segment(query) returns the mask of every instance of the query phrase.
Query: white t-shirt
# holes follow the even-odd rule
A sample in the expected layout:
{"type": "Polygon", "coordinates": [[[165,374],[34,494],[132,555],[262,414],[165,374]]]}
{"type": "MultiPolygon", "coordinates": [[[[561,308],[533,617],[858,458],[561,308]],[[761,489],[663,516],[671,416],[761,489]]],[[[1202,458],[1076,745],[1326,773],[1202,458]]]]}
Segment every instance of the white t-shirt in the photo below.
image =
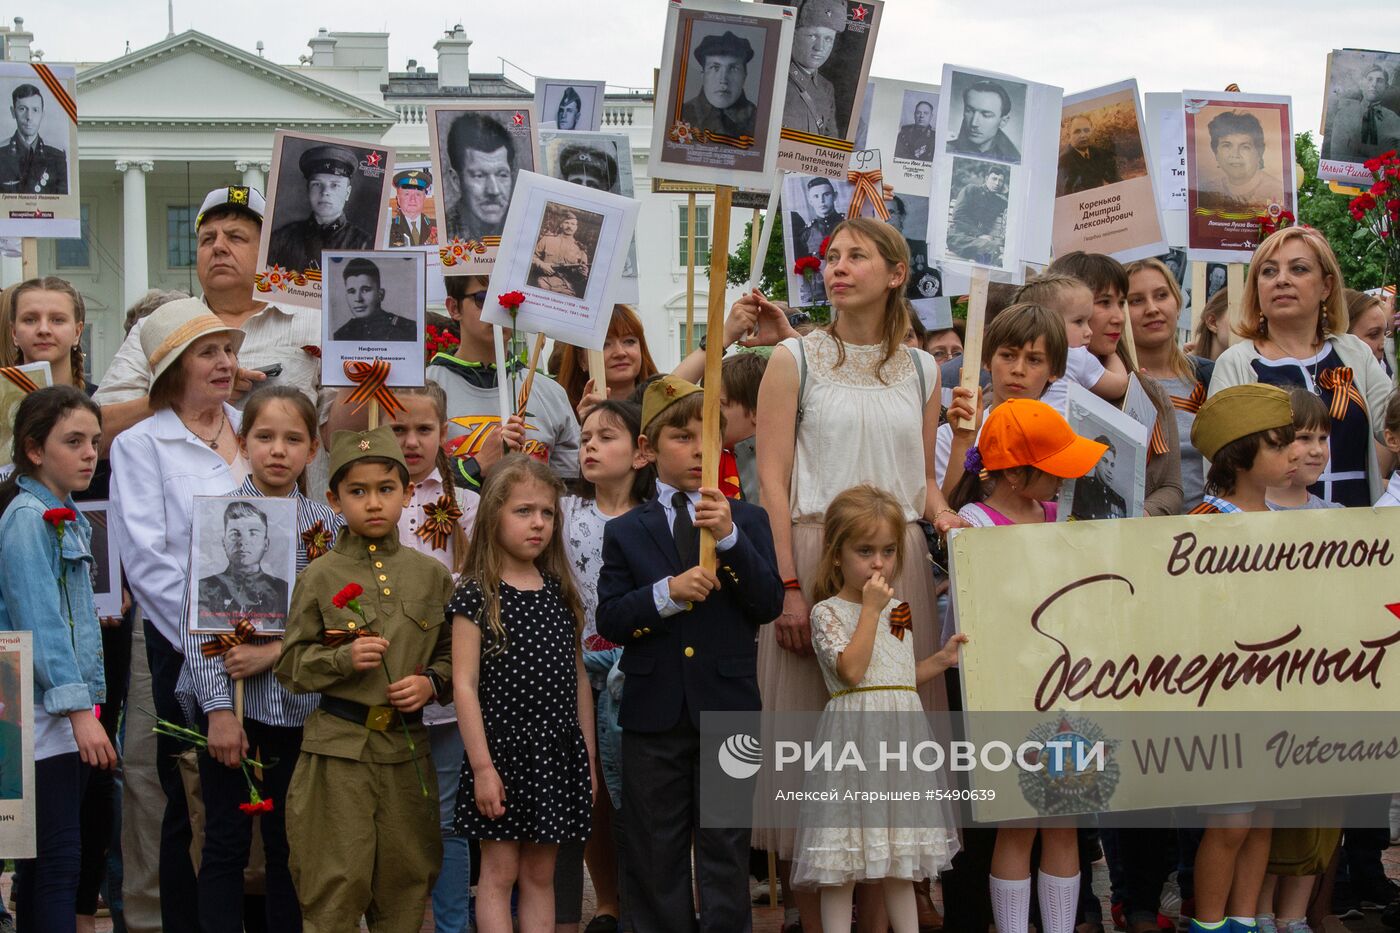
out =
{"type": "Polygon", "coordinates": [[[1400,506],[1400,472],[1398,472],[1391,477],[1385,490],[1375,503],[1375,507],[1387,507],[1400,506]]]}
{"type": "Polygon", "coordinates": [[[1091,390],[1103,376],[1106,371],[1101,362],[1085,347],[1076,347],[1068,350],[1065,376],[1050,383],[1040,400],[1053,407],[1063,415],[1067,415],[1067,401],[1068,383],[1073,382],[1091,390]]]}
{"type": "Polygon", "coordinates": [[[603,560],[602,553],[605,524],[612,519],[598,509],[595,501],[577,496],[565,496],[561,501],[564,517],[564,546],[585,615],[583,639],[584,648],[595,650],[602,646],[595,646],[599,639],[596,624],[598,601],[597,584],[603,560]],[[591,638],[595,645],[589,645],[591,638]]]}
{"type": "Polygon", "coordinates": [[[42,760],[68,753],[76,753],[78,749],[70,720],[66,715],[54,715],[47,712],[41,703],[36,703],[34,709],[34,752],[36,760],[42,760]]]}

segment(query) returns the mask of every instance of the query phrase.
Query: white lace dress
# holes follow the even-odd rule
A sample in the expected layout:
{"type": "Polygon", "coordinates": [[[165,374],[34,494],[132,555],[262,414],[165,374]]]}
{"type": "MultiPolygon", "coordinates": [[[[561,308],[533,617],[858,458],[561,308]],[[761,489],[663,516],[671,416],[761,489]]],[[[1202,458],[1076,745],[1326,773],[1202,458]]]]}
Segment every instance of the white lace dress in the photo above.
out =
{"type": "Polygon", "coordinates": [[[793,886],[808,888],[884,878],[919,880],[934,877],[948,866],[959,845],[948,803],[923,798],[872,803],[846,798],[847,792],[929,790],[946,786],[936,774],[878,768],[880,744],[892,749],[902,741],[907,749],[934,739],[915,687],[915,661],[912,634],[898,639],[891,627],[891,611],[901,603],[893,599],[882,611],[867,672],[854,690],[848,689],[836,675],[836,658],[848,646],[859,621],[861,605],[833,597],[812,607],[813,645],[831,697],[825,708],[815,743],[831,742],[834,762],[849,742],[858,748],[867,770],[815,768],[808,773],[805,791],[830,793],[836,800],[804,801],[794,847],[793,886]]]}

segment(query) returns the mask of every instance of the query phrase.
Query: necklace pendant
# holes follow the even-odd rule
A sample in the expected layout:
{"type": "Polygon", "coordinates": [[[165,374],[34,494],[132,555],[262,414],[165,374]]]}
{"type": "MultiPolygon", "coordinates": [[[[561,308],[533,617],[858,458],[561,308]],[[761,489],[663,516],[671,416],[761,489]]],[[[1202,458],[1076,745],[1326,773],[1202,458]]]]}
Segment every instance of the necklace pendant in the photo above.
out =
{"type": "Polygon", "coordinates": [[[219,445],[217,439],[213,441],[209,445],[212,450],[217,450],[219,445]]]}

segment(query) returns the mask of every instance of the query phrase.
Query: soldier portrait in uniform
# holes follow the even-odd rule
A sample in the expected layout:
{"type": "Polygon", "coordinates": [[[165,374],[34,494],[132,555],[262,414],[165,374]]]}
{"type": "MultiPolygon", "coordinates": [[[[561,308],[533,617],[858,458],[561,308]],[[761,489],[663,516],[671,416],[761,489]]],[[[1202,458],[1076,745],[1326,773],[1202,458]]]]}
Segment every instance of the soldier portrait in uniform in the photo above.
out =
{"type": "Polygon", "coordinates": [[[384,250],[364,253],[328,252],[322,303],[322,382],[326,386],[352,384],[344,372],[344,361],[383,359],[391,364],[387,385],[421,385],[426,311],[426,271],[429,254],[422,251],[384,250]]]}
{"type": "Polygon", "coordinates": [[[1115,150],[1111,138],[1098,143],[1092,142],[1095,126],[1089,114],[1078,114],[1065,121],[1070,142],[1059,154],[1057,182],[1057,196],[1082,192],[1120,181],[1115,150]]]}
{"type": "MultiPolygon", "coordinates": [[[[541,130],[542,174],[578,185],[630,198],[634,196],[631,149],[628,138],[622,134],[584,134],[541,130]]],[[[630,243],[619,286],[618,300],[622,303],[635,303],[640,297],[634,235],[630,243]]]]}
{"type": "Polygon", "coordinates": [[[562,80],[549,78],[536,78],[535,107],[541,127],[565,131],[595,132],[601,129],[602,115],[605,93],[605,83],[601,81],[562,80]]]}
{"type": "Polygon", "coordinates": [[[1324,130],[1321,148],[1321,158],[1346,163],[1360,163],[1390,150],[1400,148],[1400,53],[1344,50],[1331,53],[1329,63],[1324,130]]]}
{"type": "Polygon", "coordinates": [[[952,135],[947,144],[947,152],[995,160],[1011,164],[1021,164],[1020,141],[1025,117],[1024,106],[1027,90],[1025,84],[1013,81],[987,78],[976,74],[954,71],[947,90],[951,98],[948,130],[952,135]]]}
{"type": "Polygon", "coordinates": [[[437,157],[435,164],[447,177],[439,175],[446,207],[446,232],[449,240],[479,241],[486,237],[499,237],[504,226],[518,172],[535,170],[535,147],[533,119],[529,110],[482,110],[444,109],[435,112],[437,157]]]}
{"type": "Polygon", "coordinates": [[[828,303],[822,276],[818,274],[807,277],[795,275],[791,271],[797,259],[812,256],[820,258],[821,245],[844,219],[850,204],[853,188],[848,182],[820,177],[789,174],[784,176],[782,199],[786,214],[783,232],[788,255],[789,283],[789,303],[798,307],[828,303]]]}
{"type": "Polygon", "coordinates": [[[682,118],[694,131],[720,137],[724,140],[752,139],[756,128],[757,108],[746,92],[749,66],[755,55],[754,43],[730,30],[721,35],[709,34],[697,43],[692,54],[698,69],[698,80],[688,77],[685,92],[687,96],[681,112],[682,118]]]}
{"type": "Polygon", "coordinates": [[[283,632],[290,603],[291,582],[295,579],[295,554],[296,514],[294,500],[236,497],[195,497],[194,550],[196,581],[193,589],[191,630],[201,632],[232,632],[245,619],[259,632],[283,632]]]}
{"type": "Polygon", "coordinates": [[[586,292],[591,272],[592,260],[603,221],[602,215],[580,209],[547,202],[531,259],[531,266],[527,281],[528,285],[571,297],[581,297],[586,292]]]}
{"type": "Polygon", "coordinates": [[[338,341],[375,342],[401,342],[414,340],[417,334],[414,319],[388,311],[384,307],[386,293],[380,269],[376,262],[367,258],[356,257],[345,262],[340,278],[344,297],[343,305],[333,301],[331,306],[334,312],[339,306],[341,312],[338,316],[342,322],[332,330],[332,339],[338,341]]]}
{"type": "Polygon", "coordinates": [[[953,164],[953,185],[954,197],[949,209],[947,250],[955,256],[980,265],[1001,266],[1005,247],[1010,171],[1006,166],[998,163],[958,158],[953,164]]]}
{"type": "MultiPolygon", "coordinates": [[[[373,250],[387,227],[387,187],[394,151],[351,141],[279,131],[274,138],[273,163],[259,265],[261,284],[275,268],[292,275],[322,271],[322,253],[329,250],[373,250]]],[[[288,289],[294,303],[320,307],[319,281],[313,278],[302,287],[303,295],[288,289]]]]}
{"type": "Polygon", "coordinates": [[[1075,481],[1071,517],[1075,520],[1088,520],[1124,518],[1128,515],[1126,498],[1116,489],[1115,476],[1116,451],[1113,439],[1104,433],[1094,438],[1097,443],[1106,445],[1107,449],[1090,474],[1075,481]]]}
{"type": "Polygon", "coordinates": [[[394,248],[434,246],[438,243],[437,226],[433,216],[435,205],[433,199],[433,178],[429,168],[421,167],[397,168],[393,175],[388,246],[394,248]]]}
{"type": "MultiPolygon", "coordinates": [[[[45,194],[68,194],[68,167],[66,150],[53,142],[67,143],[68,132],[52,134],[47,142],[42,134],[47,109],[51,106],[46,97],[46,91],[32,83],[19,83],[11,90],[9,112],[15,127],[13,134],[0,150],[0,193],[45,194]]],[[[66,121],[66,115],[60,110],[57,117],[66,121]]]]}
{"type": "Polygon", "coordinates": [[[936,103],[917,91],[905,91],[905,106],[912,110],[909,122],[901,124],[896,139],[894,158],[914,161],[927,164],[932,162],[934,153],[935,131],[933,126],[936,112],[936,103]],[[912,108],[909,107],[912,98],[912,108]]]}

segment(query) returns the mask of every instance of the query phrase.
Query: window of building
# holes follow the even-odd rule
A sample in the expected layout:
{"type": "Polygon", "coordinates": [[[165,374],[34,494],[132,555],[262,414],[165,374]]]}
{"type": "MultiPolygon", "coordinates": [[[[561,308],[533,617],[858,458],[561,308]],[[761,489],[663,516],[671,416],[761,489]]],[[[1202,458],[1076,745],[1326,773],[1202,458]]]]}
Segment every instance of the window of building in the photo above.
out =
{"type": "MultiPolygon", "coordinates": [[[[696,233],[695,262],[697,266],[707,266],[710,260],[710,231],[709,220],[710,210],[709,206],[696,205],[696,233]]],[[[684,269],[688,260],[688,205],[681,205],[678,209],[678,254],[677,264],[684,269]]]]}
{"type": "Polygon", "coordinates": [[[91,267],[89,241],[91,234],[89,204],[80,203],[80,238],[55,240],[55,264],[58,269],[85,269],[91,267]]]}
{"type": "Polygon", "coordinates": [[[167,267],[171,269],[192,268],[195,264],[196,249],[195,226],[196,208],[189,206],[178,206],[172,205],[167,207],[167,267]]]}
{"type": "Polygon", "coordinates": [[[684,318],[679,319],[676,324],[676,337],[677,359],[684,359],[689,352],[699,348],[700,340],[705,336],[707,329],[707,323],[699,319],[703,313],[703,309],[697,305],[696,313],[697,319],[694,323],[692,343],[688,351],[686,347],[686,327],[684,318]]]}

